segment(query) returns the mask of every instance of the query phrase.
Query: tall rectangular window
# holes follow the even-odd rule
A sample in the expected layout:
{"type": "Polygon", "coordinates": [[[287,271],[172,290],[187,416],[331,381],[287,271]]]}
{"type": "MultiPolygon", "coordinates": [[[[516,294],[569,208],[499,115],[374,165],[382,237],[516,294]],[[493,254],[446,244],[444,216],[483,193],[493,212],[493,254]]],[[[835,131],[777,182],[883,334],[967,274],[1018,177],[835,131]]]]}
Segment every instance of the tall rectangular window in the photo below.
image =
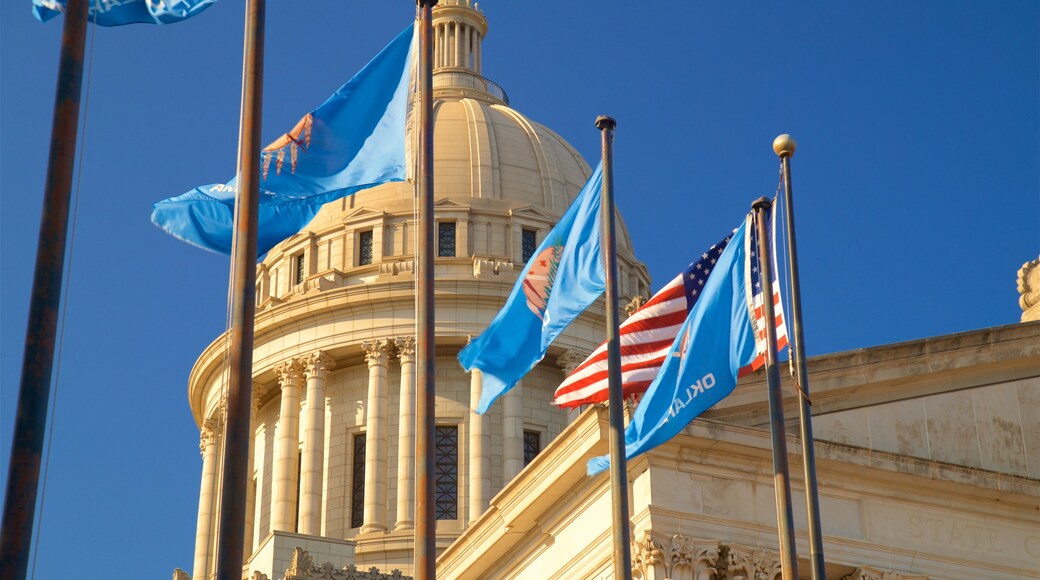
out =
{"type": "Polygon", "coordinates": [[[435,516],[437,520],[451,520],[458,519],[458,426],[437,426],[435,433],[435,457],[434,474],[435,496],[435,516]]]}
{"type": "Polygon", "coordinates": [[[536,249],[536,231],[528,229],[522,229],[522,261],[526,264],[533,256],[536,249]]]}
{"type": "Polygon", "coordinates": [[[373,230],[369,230],[358,233],[359,258],[358,265],[368,265],[372,263],[373,257],[373,230]]]}
{"type": "Polygon", "coordinates": [[[541,434],[536,431],[525,430],[523,436],[524,466],[528,465],[538,454],[541,448],[541,434]]]}
{"type": "Polygon", "coordinates": [[[357,528],[363,526],[364,510],[365,480],[365,465],[366,433],[357,433],[353,438],[351,500],[350,514],[352,528],[357,528]]]}
{"type": "Polygon", "coordinates": [[[454,257],[456,254],[456,224],[453,222],[438,222],[438,257],[454,257]]]}
{"type": "Polygon", "coordinates": [[[297,452],[297,484],[295,508],[294,523],[294,530],[299,530],[300,503],[302,488],[302,453],[297,452]]]}
{"type": "Polygon", "coordinates": [[[294,270],[293,284],[296,285],[303,283],[305,275],[305,253],[301,253],[292,258],[294,270]]]}

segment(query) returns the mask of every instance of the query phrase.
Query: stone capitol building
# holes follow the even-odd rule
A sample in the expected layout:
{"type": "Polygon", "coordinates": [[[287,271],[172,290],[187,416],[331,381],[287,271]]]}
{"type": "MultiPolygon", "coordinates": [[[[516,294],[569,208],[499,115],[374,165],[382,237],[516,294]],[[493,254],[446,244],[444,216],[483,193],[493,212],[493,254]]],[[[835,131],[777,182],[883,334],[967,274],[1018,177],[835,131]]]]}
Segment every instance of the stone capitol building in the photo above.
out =
{"type": "MultiPolygon", "coordinates": [[[[573,414],[550,404],[556,385],[604,339],[604,309],[600,301],[579,317],[551,347],[545,359],[483,417],[469,410],[481,391],[481,374],[463,372],[455,357],[468,339],[481,333],[507,298],[523,266],[591,174],[588,162],[560,136],[510,107],[507,92],[480,74],[488,21],[470,0],[443,0],[434,10],[434,119],[436,254],[436,459],[437,577],[448,579],[612,579],[609,477],[586,477],[586,460],[607,453],[607,413],[598,405],[573,414]]],[[[413,574],[415,457],[415,288],[416,208],[412,183],[388,183],[327,204],[304,230],[276,246],[258,266],[250,461],[243,577],[251,580],[346,579],[388,580],[413,574]]],[[[1040,579],[1040,268],[1034,259],[1019,272],[1023,323],[815,357],[809,360],[827,577],[839,580],[1040,579]]],[[[765,379],[760,371],[671,441],[629,463],[633,576],[645,580],[772,580],[780,576],[765,379]]],[[[222,395],[227,338],[222,335],[201,354],[189,376],[189,402],[199,429],[203,464],[193,570],[173,573],[176,580],[213,577],[222,395]]],[[[649,296],[650,280],[622,223],[619,228],[619,291],[624,300],[649,296]]],[[[808,549],[800,457],[791,457],[792,489],[801,577],[808,578],[808,549]]],[[[787,418],[798,421],[793,387],[785,383],[787,418]]],[[[789,451],[796,456],[800,446],[789,427],[789,451]]]]}

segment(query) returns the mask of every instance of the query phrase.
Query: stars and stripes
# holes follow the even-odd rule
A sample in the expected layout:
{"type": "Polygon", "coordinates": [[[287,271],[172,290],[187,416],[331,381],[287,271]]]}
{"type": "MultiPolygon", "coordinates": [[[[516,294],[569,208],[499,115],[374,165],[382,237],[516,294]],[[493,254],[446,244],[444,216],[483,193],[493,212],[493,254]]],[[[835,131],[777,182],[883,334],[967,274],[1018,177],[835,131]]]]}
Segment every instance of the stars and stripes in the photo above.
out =
{"type": "MultiPolygon", "coordinates": [[[[622,369],[623,394],[629,396],[644,392],[657,374],[671,345],[693,306],[720,256],[732,237],[732,233],[705,252],[628,318],[619,328],[622,369]]],[[[554,404],[564,407],[571,407],[605,401],[607,397],[607,345],[605,341],[564,380],[555,393],[554,404]]]]}
{"type": "MultiPolygon", "coordinates": [[[[741,368],[738,373],[738,377],[742,377],[759,369],[765,364],[766,342],[766,334],[761,262],[758,247],[758,235],[756,227],[750,227],[749,235],[745,237],[747,259],[745,265],[745,274],[748,281],[747,298],[751,321],[755,332],[756,356],[750,365],[741,368]]],[[[787,331],[784,317],[777,272],[776,236],[772,226],[775,222],[774,218],[777,204],[774,203],[767,219],[766,229],[770,237],[770,245],[773,300],[777,339],[777,350],[780,351],[788,345],[787,331]]]]}

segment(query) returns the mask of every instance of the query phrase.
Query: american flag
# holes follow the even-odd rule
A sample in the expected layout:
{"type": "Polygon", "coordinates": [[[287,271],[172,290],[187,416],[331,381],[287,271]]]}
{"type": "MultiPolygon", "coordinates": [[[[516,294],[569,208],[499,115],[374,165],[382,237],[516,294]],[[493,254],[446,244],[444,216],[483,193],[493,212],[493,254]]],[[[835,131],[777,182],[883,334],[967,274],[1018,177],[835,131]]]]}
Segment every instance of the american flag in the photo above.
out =
{"type": "MultiPolygon", "coordinates": [[[[631,315],[619,328],[623,390],[625,397],[645,392],[658,372],[675,337],[696,301],[715,264],[732,237],[732,233],[705,252],[631,315]]],[[[604,342],[564,380],[555,393],[554,404],[565,408],[605,401],[608,397],[607,376],[607,343],[604,342]]]]}
{"type": "MultiPolygon", "coordinates": [[[[738,379],[761,368],[765,363],[767,345],[760,256],[758,250],[758,232],[753,220],[749,220],[748,227],[749,235],[745,237],[745,254],[748,258],[745,264],[745,279],[749,280],[748,294],[747,299],[756,341],[756,357],[751,364],[738,370],[738,379]]],[[[777,204],[774,203],[766,224],[766,229],[770,237],[770,245],[773,301],[776,324],[777,344],[778,351],[786,347],[788,341],[777,271],[776,235],[772,227],[777,204]]]]}

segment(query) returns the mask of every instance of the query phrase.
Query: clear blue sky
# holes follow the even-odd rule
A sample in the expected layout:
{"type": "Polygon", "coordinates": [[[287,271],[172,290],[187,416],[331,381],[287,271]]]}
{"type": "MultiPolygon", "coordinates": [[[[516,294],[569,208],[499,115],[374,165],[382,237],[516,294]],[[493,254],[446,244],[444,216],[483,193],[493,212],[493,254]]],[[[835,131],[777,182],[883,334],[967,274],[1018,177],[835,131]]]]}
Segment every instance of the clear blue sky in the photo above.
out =
{"type": "MultiPolygon", "coordinates": [[[[600,141],[592,122],[599,113],[617,117],[616,192],[637,251],[658,287],[738,221],[752,199],[775,191],[778,162],[770,146],[775,135],[789,131],[800,143],[793,165],[808,352],[819,354],[1017,322],[1016,269],[1040,252],[1040,15],[1036,1],[978,2],[583,2],[483,0],[491,28],[484,47],[485,74],[508,90],[514,108],[560,133],[594,163],[600,141]]],[[[174,241],[148,222],[152,202],[232,176],[236,151],[241,69],[243,3],[224,0],[190,21],[171,26],[98,29],[93,53],[79,206],[57,410],[36,578],[61,577],[75,567],[79,578],[109,578],[115,557],[119,576],[154,579],[191,566],[201,462],[186,396],[186,379],[196,356],[224,327],[228,260],[174,241]]],[[[0,464],[5,480],[41,203],[62,20],[42,25],[31,18],[28,0],[9,0],[0,7],[0,247],[2,286],[0,301],[0,464]]],[[[339,86],[409,22],[415,7],[410,1],[269,1],[263,141],[273,140],[339,86]]]]}

